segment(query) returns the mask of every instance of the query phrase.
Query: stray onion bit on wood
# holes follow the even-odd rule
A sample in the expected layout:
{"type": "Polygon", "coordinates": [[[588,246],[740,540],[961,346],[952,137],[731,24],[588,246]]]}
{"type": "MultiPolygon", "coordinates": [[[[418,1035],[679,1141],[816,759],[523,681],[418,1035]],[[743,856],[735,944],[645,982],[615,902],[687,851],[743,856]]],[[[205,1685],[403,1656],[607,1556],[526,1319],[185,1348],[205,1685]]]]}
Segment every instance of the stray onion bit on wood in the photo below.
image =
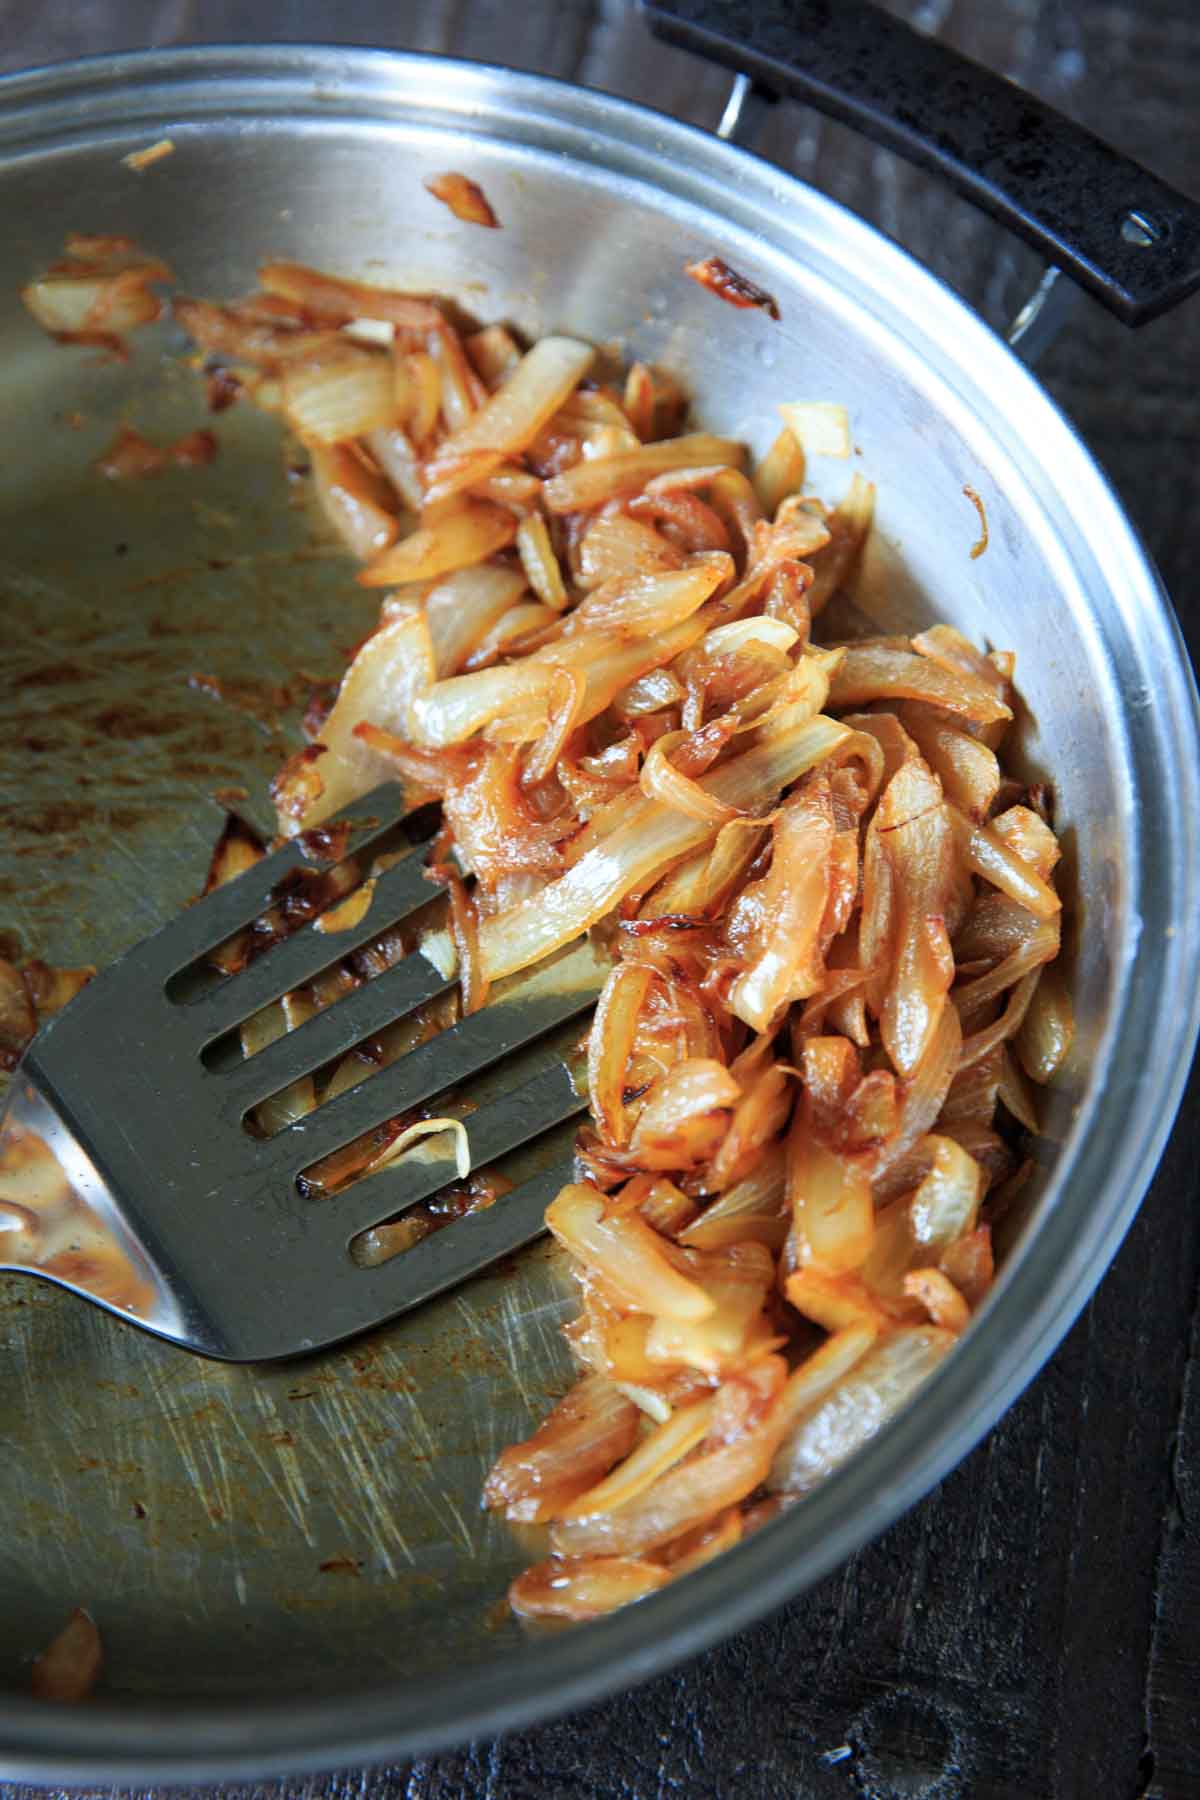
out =
{"type": "Polygon", "coordinates": [[[780,319],[780,310],[774,297],[757,283],[735,270],[721,258],[714,254],[704,259],[685,266],[686,275],[732,306],[742,309],[756,308],[765,311],[775,322],[780,319]]]}
{"type": "Polygon", "coordinates": [[[444,204],[462,221],[494,229],[499,228],[499,222],[482,188],[475,182],[459,172],[445,172],[427,178],[424,185],[429,193],[444,204]]]}
{"type": "Polygon", "coordinates": [[[90,1695],[100,1676],[103,1663],[103,1651],[99,1631],[93,1619],[84,1609],[77,1608],[61,1631],[35,1660],[32,1667],[31,1684],[34,1697],[48,1702],[79,1703],[90,1695]]]}

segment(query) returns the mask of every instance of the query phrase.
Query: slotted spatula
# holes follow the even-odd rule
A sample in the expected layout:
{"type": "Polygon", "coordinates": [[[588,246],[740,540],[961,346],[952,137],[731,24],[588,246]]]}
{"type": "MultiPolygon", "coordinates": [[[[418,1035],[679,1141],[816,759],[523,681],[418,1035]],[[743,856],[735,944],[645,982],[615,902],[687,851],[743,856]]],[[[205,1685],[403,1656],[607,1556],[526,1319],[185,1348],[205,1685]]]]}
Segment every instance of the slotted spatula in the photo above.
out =
{"type": "MultiPolygon", "coordinates": [[[[545,1206],[571,1171],[564,1156],[481,1211],[467,1214],[380,1266],[362,1267],[350,1255],[351,1239],[456,1179],[454,1153],[405,1159],[332,1195],[311,1197],[298,1179],[306,1168],[389,1119],[480,1073],[588,1009],[602,977],[594,960],[573,963],[565,980],[516,988],[265,1140],[245,1123],[256,1104],[346,1052],[454,984],[416,951],[249,1058],[224,1067],[207,1064],[203,1054],[252,1015],[428,903],[433,893],[417,849],[380,874],[362,921],[334,934],[308,925],[190,1000],[180,976],[266,911],[285,877],[297,869],[329,867],[342,854],[359,855],[396,826],[406,809],[400,787],[387,784],[340,814],[350,833],[326,832],[327,858],[297,839],[193,906],[98,975],[33,1041],[16,1074],[0,1145],[0,1268],[45,1276],[194,1351],[237,1362],[285,1357],[326,1346],[417,1305],[531,1241],[542,1231],[545,1206]]],[[[510,1090],[481,1104],[467,1119],[471,1167],[487,1165],[581,1112],[586,1100],[557,1054],[510,1090]]]]}

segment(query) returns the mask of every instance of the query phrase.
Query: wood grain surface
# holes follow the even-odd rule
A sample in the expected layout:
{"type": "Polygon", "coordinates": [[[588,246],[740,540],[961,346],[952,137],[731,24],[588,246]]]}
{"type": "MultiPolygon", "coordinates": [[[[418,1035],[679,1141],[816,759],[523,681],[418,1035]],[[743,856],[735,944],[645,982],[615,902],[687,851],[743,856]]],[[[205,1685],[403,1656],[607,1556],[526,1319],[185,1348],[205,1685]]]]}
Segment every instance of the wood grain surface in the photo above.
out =
{"type": "MultiPolygon", "coordinates": [[[[245,1797],[548,1800],[844,1800],[1187,1800],[1200,1794],[1200,1196],[1196,1153],[1200,1096],[1195,1079],[1154,1187],[1108,1277],[1052,1363],[978,1450],[906,1519],[810,1594],[678,1672],[567,1720],[401,1768],[223,1790],[245,1797]]],[[[0,65],[11,67],[109,47],[253,38],[338,39],[462,53],[585,82],[714,126],[729,88],[726,75],[653,43],[626,0],[343,4],[182,0],[102,4],[0,2],[0,65]]],[[[1195,0],[894,0],[891,9],[1019,80],[1193,193],[1200,193],[1200,7],[1195,0]]],[[[1200,298],[1132,337],[1085,300],[1042,366],[1047,385],[1106,468],[1160,565],[1194,652],[1200,643],[1200,385],[1200,298]]],[[[999,325],[1038,275],[1032,256],[925,177],[797,105],[774,107],[759,144],[764,153],[883,227],[999,325]]],[[[0,1787],[2,1800],[26,1800],[33,1790],[0,1787]]]]}

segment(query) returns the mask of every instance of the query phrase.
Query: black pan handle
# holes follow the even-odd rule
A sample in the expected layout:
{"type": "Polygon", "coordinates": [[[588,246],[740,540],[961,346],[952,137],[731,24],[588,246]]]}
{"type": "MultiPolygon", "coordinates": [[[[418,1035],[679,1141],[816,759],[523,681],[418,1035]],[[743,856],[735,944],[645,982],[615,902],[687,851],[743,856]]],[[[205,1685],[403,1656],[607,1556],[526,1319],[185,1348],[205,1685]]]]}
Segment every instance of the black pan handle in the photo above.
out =
{"type": "Polygon", "coordinates": [[[861,0],[642,0],[655,34],[741,71],[767,92],[802,99],[916,163],[943,175],[953,187],[1027,240],[1127,324],[1143,324],[1200,289],[1200,205],[1010,82],[861,0]]]}

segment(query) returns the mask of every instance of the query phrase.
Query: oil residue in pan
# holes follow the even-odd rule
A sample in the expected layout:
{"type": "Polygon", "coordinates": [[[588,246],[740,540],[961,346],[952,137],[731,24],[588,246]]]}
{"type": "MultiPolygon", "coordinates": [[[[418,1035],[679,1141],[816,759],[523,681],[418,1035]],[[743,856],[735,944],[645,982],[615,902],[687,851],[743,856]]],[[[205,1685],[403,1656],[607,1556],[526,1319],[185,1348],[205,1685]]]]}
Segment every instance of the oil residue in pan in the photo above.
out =
{"type": "MultiPolygon", "coordinates": [[[[494,1604],[529,1553],[478,1501],[484,1474],[501,1446],[524,1434],[571,1379],[559,1325],[570,1305],[552,1250],[545,1244],[357,1344],[302,1363],[256,1369],[203,1362],[34,1279],[0,1275],[0,1438],[7,1527],[0,1548],[0,1685],[25,1686],[29,1659],[76,1604],[90,1608],[105,1635],[108,1686],[128,1692],[242,1694],[456,1669],[496,1653],[497,1635],[520,1630],[494,1604]]],[[[267,824],[266,782],[288,746],[311,679],[332,678],[374,620],[378,600],[355,587],[343,556],[318,533],[301,478],[288,480],[274,423],[237,406],[205,421],[200,384],[155,354],[150,333],[128,370],[22,336],[11,440],[30,447],[0,471],[5,530],[0,576],[0,632],[7,678],[0,716],[0,955],[102,965],[198,893],[225,804],[267,824]],[[169,471],[143,482],[107,483],[93,468],[123,418],[160,441],[210,423],[221,447],[210,469],[169,471]]]]}

